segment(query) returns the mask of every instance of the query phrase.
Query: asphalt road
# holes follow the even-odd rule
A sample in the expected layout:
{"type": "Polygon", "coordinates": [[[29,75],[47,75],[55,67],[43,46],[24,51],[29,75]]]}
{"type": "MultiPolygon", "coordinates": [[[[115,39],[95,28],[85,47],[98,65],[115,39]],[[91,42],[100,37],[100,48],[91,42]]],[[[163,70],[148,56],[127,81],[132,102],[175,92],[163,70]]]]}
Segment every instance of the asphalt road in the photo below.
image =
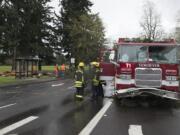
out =
{"type": "Polygon", "coordinates": [[[3,134],[33,135],[73,135],[78,134],[81,130],[92,118],[101,108],[103,105],[103,99],[93,103],[90,99],[90,93],[86,90],[86,98],[82,101],[78,101],[74,99],[74,91],[73,84],[72,80],[61,80],[59,81],[49,82],[37,84],[33,84],[24,86],[10,87],[4,88],[0,90],[0,135],[3,134]]]}
{"type": "Polygon", "coordinates": [[[117,101],[109,99],[100,99],[97,101],[90,101],[90,91],[86,89],[86,95],[84,101],[78,101],[74,99],[74,95],[73,80],[60,80],[58,81],[12,87],[7,87],[0,90],[0,135],[6,134],[9,135],[76,135],[80,133],[83,135],[90,133],[93,135],[180,135],[180,130],[179,126],[180,120],[180,109],[177,104],[175,107],[173,102],[162,100],[149,105],[148,103],[154,101],[154,99],[147,100],[139,99],[117,101]]]}
{"type": "Polygon", "coordinates": [[[107,135],[159,135],[180,135],[180,125],[179,127],[180,119],[180,109],[179,105],[175,102],[169,101],[170,100],[158,99],[160,100],[154,99],[147,99],[145,100],[141,98],[139,99],[129,99],[125,101],[123,101],[123,105],[121,101],[113,101],[113,102],[94,129],[91,134],[94,135],[102,135],[100,134],[107,135]],[[156,101],[152,105],[152,100],[156,101]]]}

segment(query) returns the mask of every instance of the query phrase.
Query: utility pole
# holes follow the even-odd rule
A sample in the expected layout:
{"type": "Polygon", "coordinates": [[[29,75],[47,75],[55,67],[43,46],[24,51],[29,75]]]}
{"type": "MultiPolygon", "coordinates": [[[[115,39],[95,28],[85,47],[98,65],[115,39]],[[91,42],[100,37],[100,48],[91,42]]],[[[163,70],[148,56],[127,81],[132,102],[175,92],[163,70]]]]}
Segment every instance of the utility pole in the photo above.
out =
{"type": "Polygon", "coordinates": [[[13,49],[13,58],[12,67],[12,71],[15,71],[16,62],[17,52],[17,48],[19,45],[18,43],[13,49]]]}

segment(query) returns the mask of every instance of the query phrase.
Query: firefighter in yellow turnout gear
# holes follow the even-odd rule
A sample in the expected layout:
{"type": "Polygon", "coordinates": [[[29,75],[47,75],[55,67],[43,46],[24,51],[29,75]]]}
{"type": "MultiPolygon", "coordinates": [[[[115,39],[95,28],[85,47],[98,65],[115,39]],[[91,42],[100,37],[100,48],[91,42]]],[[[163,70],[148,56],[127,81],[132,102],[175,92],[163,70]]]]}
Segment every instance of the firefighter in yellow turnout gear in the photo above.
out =
{"type": "Polygon", "coordinates": [[[93,91],[92,99],[97,99],[98,98],[99,90],[100,76],[100,74],[99,63],[97,62],[93,64],[94,66],[94,70],[96,71],[93,72],[92,85],[92,93],[93,91]]]}
{"type": "Polygon", "coordinates": [[[84,91],[84,80],[85,82],[84,77],[84,63],[82,62],[80,62],[78,66],[78,68],[75,73],[75,82],[76,92],[76,96],[75,94],[76,98],[78,98],[83,99],[84,91]]]}

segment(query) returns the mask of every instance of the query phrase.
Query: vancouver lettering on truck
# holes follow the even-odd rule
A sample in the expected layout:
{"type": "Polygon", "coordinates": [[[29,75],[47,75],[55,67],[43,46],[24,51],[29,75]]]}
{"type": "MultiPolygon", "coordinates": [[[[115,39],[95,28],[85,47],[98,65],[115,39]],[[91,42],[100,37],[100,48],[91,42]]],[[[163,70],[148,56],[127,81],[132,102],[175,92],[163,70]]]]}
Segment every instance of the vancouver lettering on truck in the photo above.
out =
{"type": "Polygon", "coordinates": [[[120,98],[132,97],[144,95],[153,95],[159,97],[166,98],[174,100],[179,100],[180,98],[179,87],[180,89],[178,76],[179,74],[179,66],[177,58],[177,51],[178,47],[177,43],[173,40],[160,41],[156,42],[139,42],[122,38],[120,38],[114,50],[108,51],[115,56],[113,60],[112,58],[107,62],[101,56],[100,68],[101,66],[101,80],[106,81],[111,80],[114,84],[114,89],[113,96],[120,98]]]}

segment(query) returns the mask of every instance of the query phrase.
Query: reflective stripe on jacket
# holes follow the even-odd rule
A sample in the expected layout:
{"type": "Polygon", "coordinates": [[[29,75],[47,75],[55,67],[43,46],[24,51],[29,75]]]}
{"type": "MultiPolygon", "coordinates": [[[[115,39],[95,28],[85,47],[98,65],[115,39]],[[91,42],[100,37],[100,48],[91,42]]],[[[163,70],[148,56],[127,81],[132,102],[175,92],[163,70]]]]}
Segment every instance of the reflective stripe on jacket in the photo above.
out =
{"type": "Polygon", "coordinates": [[[78,87],[83,87],[84,79],[84,75],[83,71],[78,69],[75,74],[75,87],[80,88],[78,87]]]}
{"type": "Polygon", "coordinates": [[[100,82],[100,70],[98,69],[97,68],[94,74],[93,80],[91,81],[93,81],[93,85],[96,86],[98,86],[100,82]]]}
{"type": "Polygon", "coordinates": [[[79,81],[75,81],[75,87],[79,88],[83,86],[83,83],[79,81]]]}

